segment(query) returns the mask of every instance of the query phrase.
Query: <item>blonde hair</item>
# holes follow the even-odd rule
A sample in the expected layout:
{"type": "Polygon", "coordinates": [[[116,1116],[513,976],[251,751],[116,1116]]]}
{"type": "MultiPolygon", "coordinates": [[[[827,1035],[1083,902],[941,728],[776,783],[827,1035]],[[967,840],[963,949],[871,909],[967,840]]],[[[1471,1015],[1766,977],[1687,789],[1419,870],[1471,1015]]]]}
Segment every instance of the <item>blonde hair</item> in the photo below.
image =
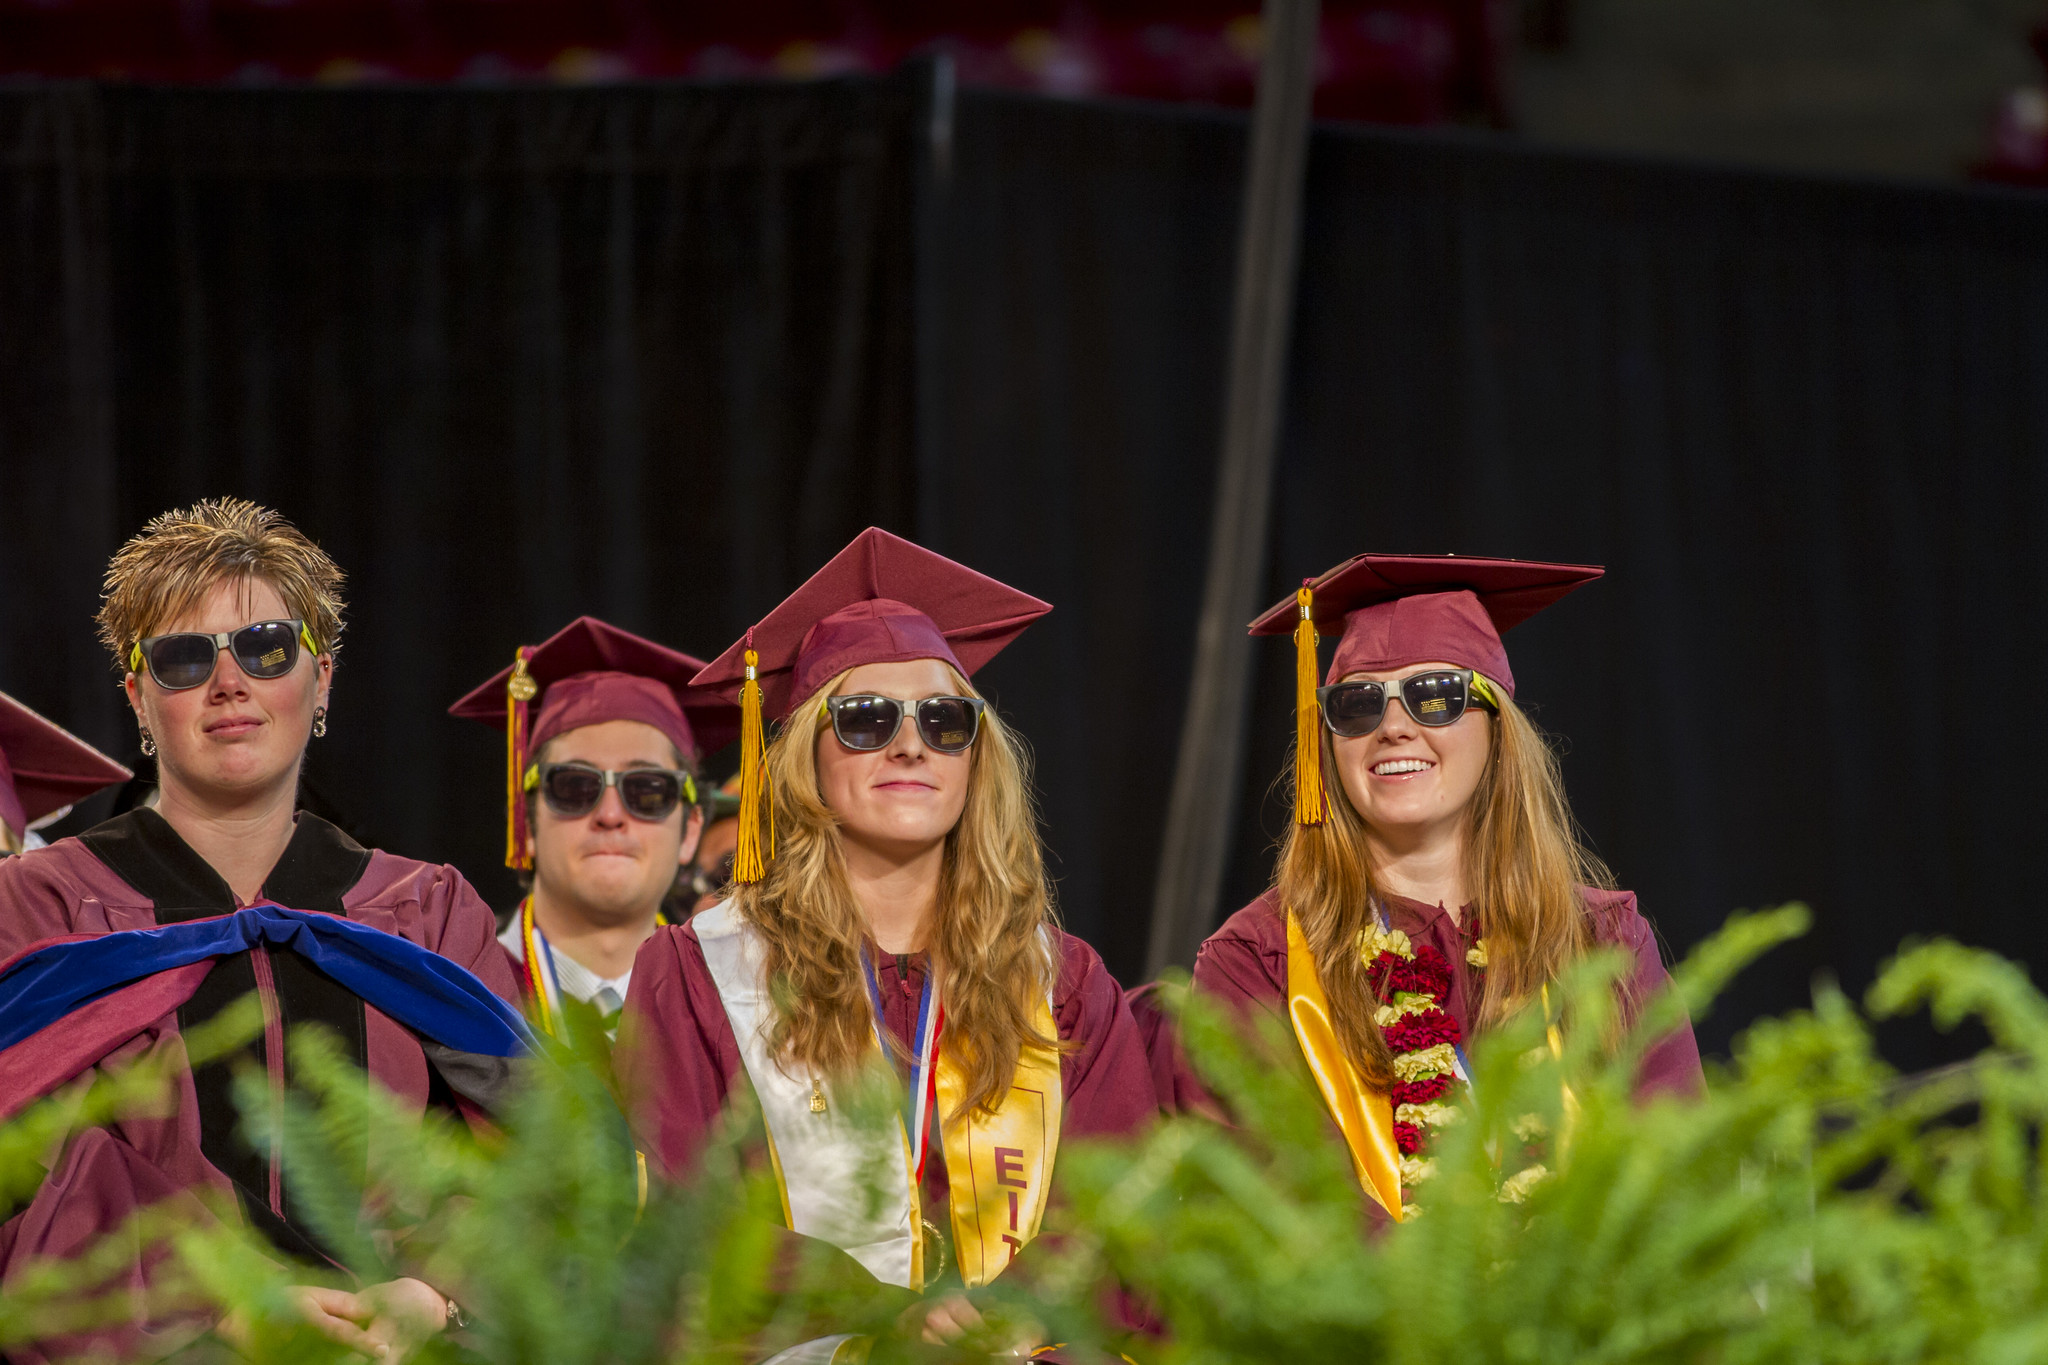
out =
{"type": "MultiPolygon", "coordinates": [[[[1582,842],[1569,809],[1555,752],[1526,715],[1497,683],[1498,712],[1491,720],[1487,768],[1466,810],[1464,869],[1475,926],[1486,942],[1488,964],[1473,1021],[1475,1030],[1496,1025],[1589,948],[1591,937],[1582,887],[1612,888],[1612,873],[1582,842]]],[[[1341,781],[1328,782],[1330,818],[1320,826],[1291,825],[1282,846],[1274,880],[1280,901],[1297,915],[1316,962],[1340,1040],[1362,1077],[1379,1089],[1393,1083],[1391,1054],[1372,1016],[1377,1005],[1357,943],[1382,893],[1371,866],[1365,826],[1341,781]]],[[[1321,726],[1323,772],[1337,773],[1331,732],[1321,726]]]]}
{"type": "MultiPolygon", "coordinates": [[[[1054,987],[1058,965],[1044,930],[1055,923],[1030,791],[1028,752],[989,706],[972,750],[966,804],[945,840],[931,957],[945,1014],[945,1045],[967,1070],[965,1096],[949,1122],[979,1109],[992,1113],[1011,1089],[1018,1060],[1027,1046],[1058,1050],[1059,1042],[1036,1031],[1035,1012],[1054,987]]],[[[827,1075],[856,1068],[873,1047],[873,1015],[861,959],[868,921],[847,877],[838,820],[821,796],[814,753],[822,722],[820,698],[832,695],[848,674],[842,672],[797,707],[764,755],[774,792],[775,854],[761,883],[738,887],[736,907],[764,942],[766,980],[779,1009],[771,1046],[780,1063],[827,1075]]],[[[979,695],[948,667],[963,695],[979,695]]]]}
{"type": "Polygon", "coordinates": [[[201,600],[212,588],[227,581],[260,579],[276,589],[294,615],[304,621],[319,651],[337,653],[343,628],[343,573],[331,558],[278,512],[239,498],[207,499],[154,517],[116,552],[107,569],[98,621],[100,637],[113,654],[117,669],[127,671],[136,643],[201,600]]]}

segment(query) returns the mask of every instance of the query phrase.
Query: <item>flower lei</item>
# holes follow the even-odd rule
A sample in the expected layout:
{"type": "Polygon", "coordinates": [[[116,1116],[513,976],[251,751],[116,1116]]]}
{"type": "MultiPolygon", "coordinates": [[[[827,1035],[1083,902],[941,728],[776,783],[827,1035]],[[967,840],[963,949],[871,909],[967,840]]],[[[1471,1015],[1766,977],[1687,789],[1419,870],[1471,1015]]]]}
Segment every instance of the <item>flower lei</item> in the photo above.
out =
{"type": "MultiPolygon", "coordinates": [[[[1404,1217],[1421,1212],[1412,1198],[1413,1187],[1435,1175],[1435,1161],[1428,1155],[1435,1129],[1457,1121],[1463,1115],[1455,1100],[1466,1084],[1459,1074],[1455,1048],[1463,1041],[1459,1025],[1445,1008],[1451,982],[1451,967],[1440,951],[1428,944],[1414,946],[1404,932],[1375,925],[1360,933],[1359,945],[1370,988],[1381,1002],[1373,1016],[1392,1053],[1396,1082],[1390,1095],[1394,1108],[1394,1135],[1399,1153],[1404,1217]]],[[[1482,972],[1487,964],[1483,939],[1467,953],[1467,962],[1482,972]]]]}

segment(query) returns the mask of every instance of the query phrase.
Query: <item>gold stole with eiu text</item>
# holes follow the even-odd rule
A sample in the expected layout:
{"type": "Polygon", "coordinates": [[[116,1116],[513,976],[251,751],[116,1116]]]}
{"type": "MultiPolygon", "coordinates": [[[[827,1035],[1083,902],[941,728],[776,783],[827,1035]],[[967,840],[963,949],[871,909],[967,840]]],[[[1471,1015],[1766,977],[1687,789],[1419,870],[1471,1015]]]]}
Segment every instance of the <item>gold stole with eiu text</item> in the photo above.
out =
{"type": "MultiPolygon", "coordinates": [[[[993,1280],[1038,1232],[1047,1201],[1062,1120],[1062,1083],[1059,1054],[1050,1048],[1027,1046],[1020,1057],[1008,1096],[994,1115],[979,1111],[941,1125],[955,1249],[964,1283],[973,1288],[993,1280]]],[[[935,1073],[940,1115],[957,1114],[965,1094],[966,1077],[956,1058],[946,1049],[942,1035],[935,1073]]],[[[1058,1037],[1049,1003],[1040,1000],[1033,1025],[1042,1038],[1058,1037]]]]}
{"type": "MultiPolygon", "coordinates": [[[[922,1208],[909,1137],[900,1109],[886,1126],[858,1122],[850,1105],[839,1104],[831,1078],[789,1075],[769,1050],[775,1008],[764,983],[760,942],[729,900],[695,917],[692,922],[760,1104],[788,1227],[843,1248],[883,1281],[921,1290],[935,1269],[925,1266],[922,1208]],[[868,1184],[877,1179],[882,1186],[871,1199],[868,1184]]],[[[940,1126],[949,1186],[954,1247],[966,1286],[986,1285],[1038,1232],[1046,1206],[1062,1120],[1061,1070],[1057,1051],[1027,1047],[1020,1058],[1010,1092],[995,1114],[977,1112],[940,1126]]],[[[934,1068],[940,1115],[954,1115],[965,1092],[966,1076],[940,1036],[934,1068]]],[[[1050,1002],[1040,1001],[1034,1022],[1042,1037],[1057,1038],[1050,1002]]]]}
{"type": "Polygon", "coordinates": [[[1287,1012],[1297,1039],[1328,1108],[1340,1128],[1361,1185],[1398,1222],[1402,1220],[1400,1153],[1393,1132],[1393,1107],[1389,1095],[1365,1085],[1340,1043],[1314,958],[1295,913],[1287,911],[1287,1012]]]}

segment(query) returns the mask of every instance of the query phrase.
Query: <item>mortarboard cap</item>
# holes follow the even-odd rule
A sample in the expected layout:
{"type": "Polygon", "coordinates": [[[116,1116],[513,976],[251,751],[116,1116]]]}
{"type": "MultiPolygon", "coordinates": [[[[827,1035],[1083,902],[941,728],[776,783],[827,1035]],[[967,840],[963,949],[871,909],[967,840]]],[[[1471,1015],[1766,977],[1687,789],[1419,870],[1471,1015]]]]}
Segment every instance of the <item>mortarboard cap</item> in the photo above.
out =
{"type": "Polygon", "coordinates": [[[765,718],[783,719],[838,674],[861,665],[931,658],[949,663],[964,676],[972,676],[1051,605],[876,527],[867,529],[698,675],[693,682],[742,703],[740,848],[735,859],[735,881],[758,881],[765,866],[760,842],[765,718]]]}
{"type": "Polygon", "coordinates": [[[105,787],[131,778],[131,771],[8,695],[0,692],[0,820],[17,838],[26,834],[29,825],[105,787]]]}
{"type": "Polygon", "coordinates": [[[647,723],[668,738],[687,763],[728,743],[738,731],[738,708],[690,684],[702,661],[585,615],[539,645],[517,648],[514,662],[450,707],[450,714],[506,729],[508,737],[508,866],[530,868],[532,851],[526,820],[525,788],[532,755],[555,736],[576,728],[620,719],[647,723]]]}
{"type": "Polygon", "coordinates": [[[1515,684],[1500,634],[1604,573],[1602,567],[1450,555],[1362,555],[1353,557],[1312,581],[1250,623],[1250,635],[1294,634],[1297,647],[1297,822],[1321,823],[1323,805],[1320,771],[1320,717],[1315,698],[1317,636],[1342,630],[1325,682],[1333,683],[1352,673],[1385,671],[1437,660],[1474,670],[1513,695],[1515,684]]]}

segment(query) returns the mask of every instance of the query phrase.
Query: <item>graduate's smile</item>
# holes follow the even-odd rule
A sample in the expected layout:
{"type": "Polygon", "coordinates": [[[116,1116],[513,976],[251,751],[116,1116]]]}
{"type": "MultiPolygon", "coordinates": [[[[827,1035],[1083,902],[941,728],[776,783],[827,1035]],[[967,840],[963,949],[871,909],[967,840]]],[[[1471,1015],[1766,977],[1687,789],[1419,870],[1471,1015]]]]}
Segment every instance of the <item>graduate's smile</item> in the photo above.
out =
{"type": "MultiPolygon", "coordinates": [[[[1378,726],[1367,734],[1335,737],[1331,745],[1337,768],[1350,803],[1370,829],[1383,833],[1399,828],[1415,829],[1455,818],[1475,792],[1488,764],[1491,719],[1483,709],[1471,708],[1447,726],[1424,726],[1415,721],[1404,698],[1388,705],[1378,726]]],[[[1347,675],[1345,681],[1399,682],[1400,677],[1418,671],[1434,671],[1447,666],[1424,660],[1397,673],[1347,675]]]]}

